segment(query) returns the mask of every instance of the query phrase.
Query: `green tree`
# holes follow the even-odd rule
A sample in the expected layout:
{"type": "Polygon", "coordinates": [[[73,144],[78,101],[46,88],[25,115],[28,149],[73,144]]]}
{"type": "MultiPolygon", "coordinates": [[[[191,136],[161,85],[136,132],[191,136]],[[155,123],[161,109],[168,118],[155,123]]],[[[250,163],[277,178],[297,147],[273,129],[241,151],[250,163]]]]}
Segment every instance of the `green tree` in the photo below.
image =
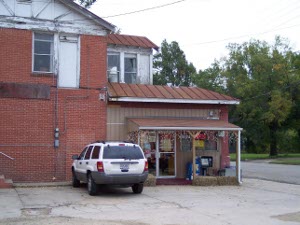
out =
{"type": "Polygon", "coordinates": [[[293,126],[292,123],[296,124],[299,123],[299,95],[299,71],[296,67],[300,65],[299,54],[293,52],[289,45],[288,41],[277,36],[273,45],[258,40],[254,40],[241,44],[229,44],[227,47],[229,51],[229,55],[218,62],[216,61],[210,68],[199,72],[195,79],[195,83],[199,86],[203,85],[217,91],[222,91],[241,100],[241,104],[237,106],[232,107],[231,113],[233,121],[245,129],[243,135],[245,137],[247,149],[258,152],[263,149],[269,148],[269,153],[272,157],[278,154],[278,148],[279,144],[278,140],[282,140],[281,133],[293,134],[297,133],[299,138],[299,126],[293,126]]]}
{"type": "Polygon", "coordinates": [[[153,79],[153,83],[159,85],[165,85],[170,82],[174,86],[191,86],[191,79],[192,75],[196,73],[196,70],[192,63],[188,63],[185,56],[184,52],[180,48],[178,43],[174,41],[169,44],[164,40],[161,45],[161,51],[154,55],[154,59],[153,66],[157,71],[154,75],[153,79]]]}
{"type": "Polygon", "coordinates": [[[220,62],[215,60],[215,62],[208,68],[204,70],[199,70],[199,72],[198,73],[193,75],[192,80],[193,84],[202,88],[216,91],[220,93],[224,93],[226,90],[226,79],[221,75],[222,73],[222,67],[220,66],[220,62]]]}
{"type": "Polygon", "coordinates": [[[94,4],[97,0],[73,0],[73,1],[78,3],[82,6],[86,8],[88,8],[94,4]]]}

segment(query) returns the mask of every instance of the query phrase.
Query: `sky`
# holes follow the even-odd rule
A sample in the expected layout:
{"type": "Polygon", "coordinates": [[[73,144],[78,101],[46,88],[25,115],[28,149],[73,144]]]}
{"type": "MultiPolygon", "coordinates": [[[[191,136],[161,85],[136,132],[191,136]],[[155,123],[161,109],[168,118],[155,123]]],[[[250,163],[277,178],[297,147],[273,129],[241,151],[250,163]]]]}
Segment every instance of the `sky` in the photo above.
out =
{"type": "Polygon", "coordinates": [[[290,41],[290,45],[294,51],[300,51],[300,0],[98,0],[89,10],[116,26],[120,29],[122,34],[145,36],[157,45],[160,46],[164,38],[169,43],[176,41],[184,52],[186,56],[187,61],[193,63],[197,70],[203,70],[209,67],[215,60],[228,55],[226,47],[230,43],[243,43],[255,39],[264,40],[273,45],[276,35],[286,38],[290,41]]]}

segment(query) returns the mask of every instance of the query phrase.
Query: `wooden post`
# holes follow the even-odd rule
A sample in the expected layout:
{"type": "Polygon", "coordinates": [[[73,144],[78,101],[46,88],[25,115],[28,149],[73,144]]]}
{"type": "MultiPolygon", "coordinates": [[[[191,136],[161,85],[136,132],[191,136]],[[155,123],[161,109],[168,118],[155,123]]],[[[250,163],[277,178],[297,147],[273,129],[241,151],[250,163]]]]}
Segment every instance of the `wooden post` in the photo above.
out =
{"type": "Polygon", "coordinates": [[[236,145],[236,177],[239,183],[241,183],[241,171],[240,167],[241,155],[241,132],[239,129],[238,134],[236,145]]]}

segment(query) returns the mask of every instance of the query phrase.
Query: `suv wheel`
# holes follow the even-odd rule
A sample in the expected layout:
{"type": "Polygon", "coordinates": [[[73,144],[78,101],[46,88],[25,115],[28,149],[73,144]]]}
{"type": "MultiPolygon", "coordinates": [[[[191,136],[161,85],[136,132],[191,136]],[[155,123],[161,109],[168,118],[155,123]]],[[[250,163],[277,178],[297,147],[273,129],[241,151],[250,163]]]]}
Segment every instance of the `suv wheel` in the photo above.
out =
{"type": "Polygon", "coordinates": [[[98,190],[97,185],[94,181],[91,175],[91,173],[89,173],[88,176],[88,181],[87,185],[88,189],[88,193],[92,196],[96,195],[98,190]]]}
{"type": "Polygon", "coordinates": [[[141,184],[135,184],[132,186],[132,190],[135,194],[139,194],[142,193],[143,189],[143,183],[139,183],[141,184]]]}
{"type": "Polygon", "coordinates": [[[72,186],[75,187],[79,187],[80,186],[80,182],[76,177],[75,173],[72,169],[72,186]]]}

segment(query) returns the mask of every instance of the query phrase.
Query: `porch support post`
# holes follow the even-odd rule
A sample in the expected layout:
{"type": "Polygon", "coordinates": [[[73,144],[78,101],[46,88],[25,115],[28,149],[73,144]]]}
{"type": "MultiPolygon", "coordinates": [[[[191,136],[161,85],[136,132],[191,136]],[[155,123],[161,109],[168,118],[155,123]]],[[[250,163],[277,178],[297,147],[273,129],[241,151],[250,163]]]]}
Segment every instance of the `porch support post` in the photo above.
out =
{"type": "Polygon", "coordinates": [[[241,181],[241,164],[240,166],[241,162],[241,132],[242,131],[238,130],[238,138],[236,152],[236,174],[239,184],[243,183],[241,181]]]}
{"type": "Polygon", "coordinates": [[[192,164],[193,174],[193,179],[195,179],[196,171],[195,172],[196,168],[195,164],[196,154],[196,146],[195,139],[200,133],[200,131],[197,132],[189,131],[189,133],[193,139],[192,144],[193,157],[192,161],[193,160],[192,164]]]}

